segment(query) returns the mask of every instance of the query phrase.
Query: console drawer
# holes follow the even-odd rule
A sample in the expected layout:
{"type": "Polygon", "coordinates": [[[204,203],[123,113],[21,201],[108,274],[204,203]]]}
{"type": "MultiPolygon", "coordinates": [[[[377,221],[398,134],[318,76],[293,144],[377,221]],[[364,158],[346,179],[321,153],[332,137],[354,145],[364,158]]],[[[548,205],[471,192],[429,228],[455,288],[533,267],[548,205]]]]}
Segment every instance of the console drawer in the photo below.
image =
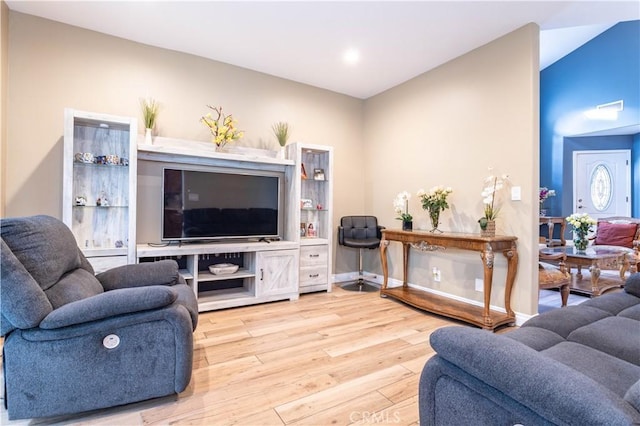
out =
{"type": "Polygon", "coordinates": [[[302,267],[316,265],[327,265],[328,257],[328,245],[317,245],[315,246],[302,246],[300,250],[300,266],[302,267]]]}
{"type": "Polygon", "coordinates": [[[300,287],[327,283],[328,273],[326,264],[319,266],[315,266],[301,267],[299,274],[299,283],[300,287]]]}

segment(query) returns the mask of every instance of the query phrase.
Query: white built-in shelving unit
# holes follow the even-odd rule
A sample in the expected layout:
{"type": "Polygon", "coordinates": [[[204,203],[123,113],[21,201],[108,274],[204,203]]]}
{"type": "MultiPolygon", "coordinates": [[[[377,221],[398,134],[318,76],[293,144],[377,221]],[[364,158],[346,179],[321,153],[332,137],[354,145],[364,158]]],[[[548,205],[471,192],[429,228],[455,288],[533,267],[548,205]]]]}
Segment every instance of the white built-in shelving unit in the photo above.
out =
{"type": "Polygon", "coordinates": [[[79,245],[91,262],[101,270],[126,263],[149,262],[170,258],[178,262],[181,274],[197,295],[200,311],[227,308],[286,299],[295,300],[304,292],[331,290],[332,200],[333,151],[331,147],[298,143],[291,144],[286,150],[286,158],[281,158],[274,152],[235,146],[222,152],[215,150],[210,143],[155,137],[153,144],[145,144],[143,136],[137,136],[136,119],[81,112],[69,109],[65,113],[65,178],[63,219],[73,231],[79,245]],[[226,240],[210,243],[166,244],[136,244],[136,206],[137,159],[148,161],[195,166],[199,169],[216,168],[265,171],[281,173],[284,178],[284,227],[281,241],[246,241],[226,240]],[[231,263],[239,267],[237,271],[227,274],[213,274],[208,267],[221,263],[231,263]],[[300,232],[304,222],[304,235],[300,232]]]}
{"type": "Polygon", "coordinates": [[[287,158],[293,160],[296,166],[288,171],[288,189],[290,198],[294,207],[288,210],[286,221],[287,234],[300,243],[300,293],[319,291],[331,291],[331,273],[332,269],[331,254],[334,230],[332,221],[333,207],[333,148],[328,146],[301,143],[297,142],[287,146],[287,158]]]}
{"type": "Polygon", "coordinates": [[[81,250],[97,272],[128,263],[134,263],[136,258],[136,238],[137,122],[135,118],[92,113],[65,108],[63,176],[63,204],[62,215],[64,223],[71,229],[81,250]]]}

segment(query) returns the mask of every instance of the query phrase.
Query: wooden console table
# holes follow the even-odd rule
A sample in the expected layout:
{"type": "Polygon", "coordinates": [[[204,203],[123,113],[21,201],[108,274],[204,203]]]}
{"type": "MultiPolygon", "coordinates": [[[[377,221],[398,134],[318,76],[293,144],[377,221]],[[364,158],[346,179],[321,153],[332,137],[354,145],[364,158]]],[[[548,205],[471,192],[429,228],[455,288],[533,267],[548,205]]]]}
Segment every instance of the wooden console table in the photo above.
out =
{"type": "Polygon", "coordinates": [[[497,327],[506,324],[511,324],[515,322],[515,315],[510,305],[511,293],[517,270],[518,258],[516,244],[517,236],[507,236],[482,237],[478,234],[450,233],[436,233],[387,229],[382,231],[380,250],[383,274],[382,296],[389,296],[420,309],[470,323],[489,330],[493,330],[497,327]],[[423,251],[432,251],[441,248],[454,248],[479,252],[484,266],[484,308],[408,287],[408,268],[410,247],[423,251]],[[507,271],[505,291],[505,313],[498,312],[490,309],[490,304],[493,274],[494,258],[496,252],[502,252],[507,259],[507,271]],[[387,288],[388,280],[387,248],[390,241],[400,242],[403,246],[403,287],[387,288]]]}

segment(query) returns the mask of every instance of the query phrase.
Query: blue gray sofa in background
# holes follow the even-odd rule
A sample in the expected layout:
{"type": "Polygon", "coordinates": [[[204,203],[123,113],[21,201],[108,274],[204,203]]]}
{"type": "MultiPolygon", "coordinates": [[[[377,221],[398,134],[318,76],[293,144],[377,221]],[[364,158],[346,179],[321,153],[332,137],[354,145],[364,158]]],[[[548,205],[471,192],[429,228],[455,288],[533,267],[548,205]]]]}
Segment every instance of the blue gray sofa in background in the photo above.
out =
{"type": "Polygon", "coordinates": [[[197,301],[193,292],[179,275],[176,262],[170,261],[122,266],[95,276],[92,268],[77,246],[73,234],[60,220],[47,216],[0,219],[1,245],[0,314],[0,334],[4,337],[3,364],[5,387],[5,404],[10,419],[45,417],[80,412],[125,404],[178,393],[186,388],[191,379],[193,352],[193,336],[198,316],[197,301]]]}
{"type": "Polygon", "coordinates": [[[623,425],[640,424],[640,273],[627,278],[624,291],[606,294],[578,305],[556,309],[530,319],[517,330],[496,334],[467,327],[446,327],[435,331],[431,336],[431,345],[437,353],[424,366],[419,385],[420,425],[581,425],[623,425]]]}

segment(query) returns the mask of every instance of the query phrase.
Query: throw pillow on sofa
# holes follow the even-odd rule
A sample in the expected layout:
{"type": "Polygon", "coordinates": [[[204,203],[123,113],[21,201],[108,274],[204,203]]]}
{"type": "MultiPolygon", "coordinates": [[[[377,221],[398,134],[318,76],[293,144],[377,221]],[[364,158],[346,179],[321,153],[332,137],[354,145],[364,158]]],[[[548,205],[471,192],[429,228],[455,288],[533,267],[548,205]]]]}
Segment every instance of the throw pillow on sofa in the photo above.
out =
{"type": "Polygon", "coordinates": [[[637,228],[637,224],[633,223],[621,223],[599,222],[597,227],[596,238],[594,244],[599,245],[605,245],[620,246],[629,248],[633,248],[633,243],[637,228]]]}

